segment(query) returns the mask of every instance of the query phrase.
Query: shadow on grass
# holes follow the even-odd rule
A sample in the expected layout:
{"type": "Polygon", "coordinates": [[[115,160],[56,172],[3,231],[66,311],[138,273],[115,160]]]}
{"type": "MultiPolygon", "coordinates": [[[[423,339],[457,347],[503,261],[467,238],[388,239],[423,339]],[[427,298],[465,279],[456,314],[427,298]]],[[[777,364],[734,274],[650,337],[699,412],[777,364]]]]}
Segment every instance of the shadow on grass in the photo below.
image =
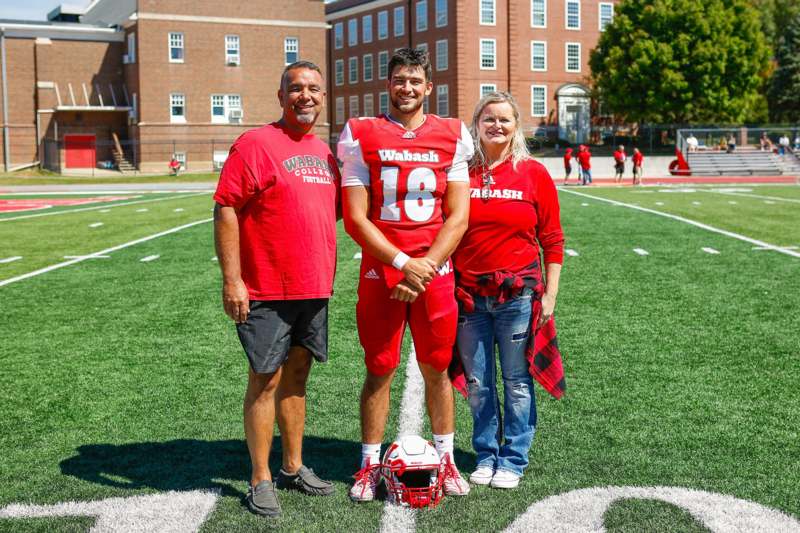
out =
{"type": "MultiPolygon", "coordinates": [[[[149,442],[118,445],[106,444],[91,444],[78,447],[77,455],[60,462],[61,473],[90,482],[125,489],[153,488],[160,491],[204,489],[219,489],[224,496],[244,497],[244,493],[236,487],[246,486],[250,476],[250,462],[247,448],[244,440],[203,441],[186,439],[163,442],[149,442]]],[[[304,438],[304,462],[323,478],[350,484],[360,453],[360,443],[309,436],[304,438]]],[[[269,462],[273,475],[277,475],[281,462],[281,438],[275,437],[269,462]]]]}

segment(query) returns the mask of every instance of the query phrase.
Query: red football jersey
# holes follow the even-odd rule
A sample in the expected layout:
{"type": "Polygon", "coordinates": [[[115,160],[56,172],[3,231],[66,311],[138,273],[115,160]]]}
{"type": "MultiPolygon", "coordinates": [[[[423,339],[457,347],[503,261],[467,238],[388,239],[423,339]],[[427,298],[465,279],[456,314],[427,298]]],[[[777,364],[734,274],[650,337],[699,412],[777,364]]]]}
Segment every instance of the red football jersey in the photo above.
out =
{"type": "Polygon", "coordinates": [[[401,125],[385,115],[373,118],[351,119],[346,125],[338,142],[338,156],[344,162],[342,186],[366,186],[370,195],[369,218],[394,245],[413,258],[423,256],[432,244],[443,223],[442,200],[448,181],[469,181],[467,165],[473,154],[473,142],[468,130],[460,120],[428,114],[422,125],[410,132],[401,125]]]}

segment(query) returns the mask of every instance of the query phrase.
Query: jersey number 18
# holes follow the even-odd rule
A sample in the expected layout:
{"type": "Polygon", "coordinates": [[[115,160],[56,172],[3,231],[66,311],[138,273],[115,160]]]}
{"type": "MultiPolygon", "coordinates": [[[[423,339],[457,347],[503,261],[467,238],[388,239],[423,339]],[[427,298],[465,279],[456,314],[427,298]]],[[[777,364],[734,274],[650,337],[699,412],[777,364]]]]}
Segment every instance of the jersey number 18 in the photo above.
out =
{"type": "Polygon", "coordinates": [[[419,167],[412,170],[407,177],[407,192],[403,198],[398,201],[398,179],[400,171],[399,167],[381,167],[381,178],[383,190],[383,203],[381,210],[380,219],[387,221],[401,221],[401,203],[407,217],[411,220],[417,222],[424,222],[430,219],[434,212],[435,206],[435,199],[433,194],[436,188],[436,175],[430,168],[419,167]]]}

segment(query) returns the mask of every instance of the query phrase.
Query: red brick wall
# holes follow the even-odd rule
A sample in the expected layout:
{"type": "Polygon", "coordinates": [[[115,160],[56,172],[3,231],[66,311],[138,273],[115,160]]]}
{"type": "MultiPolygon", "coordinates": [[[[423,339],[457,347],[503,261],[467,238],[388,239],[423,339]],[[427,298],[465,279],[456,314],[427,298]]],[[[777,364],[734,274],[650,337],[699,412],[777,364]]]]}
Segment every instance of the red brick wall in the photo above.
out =
{"type": "MultiPolygon", "coordinates": [[[[34,57],[34,39],[6,38],[6,70],[8,90],[8,102],[9,150],[10,162],[12,166],[34,161],[36,157],[35,114],[35,80],[34,57]]],[[[5,143],[0,140],[0,165],[5,159],[4,149],[5,143]]],[[[2,122],[2,99],[0,99],[0,122],[2,122]]]]}

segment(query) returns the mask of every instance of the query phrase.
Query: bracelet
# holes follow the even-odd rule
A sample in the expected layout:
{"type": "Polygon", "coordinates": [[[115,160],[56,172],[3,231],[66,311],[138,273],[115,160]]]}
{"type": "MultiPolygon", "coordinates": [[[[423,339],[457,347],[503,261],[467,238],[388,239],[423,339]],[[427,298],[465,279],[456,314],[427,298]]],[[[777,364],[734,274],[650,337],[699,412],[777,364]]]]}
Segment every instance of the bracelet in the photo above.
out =
{"type": "Polygon", "coordinates": [[[402,270],[410,258],[408,255],[401,251],[393,258],[392,262],[392,266],[398,270],[402,270]]]}

